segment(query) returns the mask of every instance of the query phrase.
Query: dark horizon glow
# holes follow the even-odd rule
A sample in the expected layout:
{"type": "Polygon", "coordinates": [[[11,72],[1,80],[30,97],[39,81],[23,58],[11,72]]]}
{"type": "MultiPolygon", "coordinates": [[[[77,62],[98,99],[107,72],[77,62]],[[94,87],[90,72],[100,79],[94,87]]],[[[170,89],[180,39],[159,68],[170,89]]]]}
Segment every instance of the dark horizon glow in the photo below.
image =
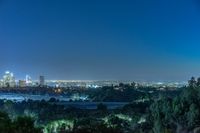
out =
{"type": "Polygon", "coordinates": [[[40,75],[44,75],[49,79],[86,79],[97,80],[109,79],[128,80],[185,80],[193,76],[200,76],[200,18],[200,3],[196,0],[183,0],[185,1],[173,0],[166,1],[160,0],[102,0],[58,0],[60,1],[52,0],[0,0],[0,42],[1,46],[0,59],[0,75],[3,75],[4,71],[9,70],[15,73],[16,76],[22,78],[27,74],[31,75],[35,79],[40,75]]]}

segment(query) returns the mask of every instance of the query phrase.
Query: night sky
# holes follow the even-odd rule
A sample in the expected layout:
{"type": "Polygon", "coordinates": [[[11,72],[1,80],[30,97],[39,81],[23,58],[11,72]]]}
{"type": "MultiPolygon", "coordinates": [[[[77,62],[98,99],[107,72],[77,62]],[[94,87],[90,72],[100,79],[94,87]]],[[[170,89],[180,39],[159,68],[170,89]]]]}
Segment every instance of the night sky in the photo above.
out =
{"type": "Polygon", "coordinates": [[[0,75],[3,75],[4,71],[8,70],[13,71],[17,78],[24,78],[27,73],[36,79],[40,75],[45,75],[47,79],[69,79],[102,80],[106,79],[137,80],[184,80],[188,79],[192,76],[200,76],[200,3],[196,0],[112,0],[33,0],[0,0],[0,75]]]}

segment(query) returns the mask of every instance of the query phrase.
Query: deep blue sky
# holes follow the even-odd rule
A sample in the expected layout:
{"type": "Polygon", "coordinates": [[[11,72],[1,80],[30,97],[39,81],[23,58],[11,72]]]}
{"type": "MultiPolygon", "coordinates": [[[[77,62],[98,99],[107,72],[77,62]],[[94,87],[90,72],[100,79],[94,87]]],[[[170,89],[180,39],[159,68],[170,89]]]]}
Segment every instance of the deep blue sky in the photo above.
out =
{"type": "Polygon", "coordinates": [[[44,75],[49,79],[110,79],[153,80],[185,80],[194,75],[200,75],[200,2],[197,0],[115,0],[0,0],[0,44],[1,48],[0,57],[0,74],[3,75],[4,70],[9,70],[14,72],[18,78],[22,78],[26,74],[30,74],[34,79],[39,75],[44,75]]]}

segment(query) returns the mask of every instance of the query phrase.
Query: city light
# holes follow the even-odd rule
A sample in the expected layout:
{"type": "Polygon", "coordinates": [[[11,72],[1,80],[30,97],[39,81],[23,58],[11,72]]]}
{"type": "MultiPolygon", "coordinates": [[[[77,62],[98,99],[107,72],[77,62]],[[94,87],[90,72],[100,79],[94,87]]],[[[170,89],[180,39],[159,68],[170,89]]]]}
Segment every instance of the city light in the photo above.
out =
{"type": "Polygon", "coordinates": [[[16,79],[13,73],[9,71],[5,71],[4,75],[3,76],[2,80],[0,80],[0,87],[14,88],[15,87],[28,87],[35,86],[37,84],[41,86],[45,86],[45,77],[43,76],[39,76],[39,80],[37,81],[33,81],[31,77],[28,75],[25,76],[25,79],[19,79],[17,82],[16,79]]]}

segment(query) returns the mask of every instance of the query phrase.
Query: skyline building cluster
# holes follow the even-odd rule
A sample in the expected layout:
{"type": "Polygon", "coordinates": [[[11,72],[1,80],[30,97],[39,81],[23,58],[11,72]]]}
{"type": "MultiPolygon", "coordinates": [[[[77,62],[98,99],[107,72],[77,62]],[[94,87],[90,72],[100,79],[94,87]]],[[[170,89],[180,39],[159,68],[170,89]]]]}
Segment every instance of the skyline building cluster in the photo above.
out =
{"type": "Polygon", "coordinates": [[[25,76],[25,79],[21,79],[17,81],[15,78],[14,74],[12,72],[8,71],[6,71],[4,75],[3,74],[3,78],[0,81],[0,87],[26,87],[31,86],[29,87],[34,86],[45,86],[45,77],[43,76],[39,76],[39,81],[33,81],[31,77],[28,75],[25,76]]]}
{"type": "Polygon", "coordinates": [[[2,85],[4,87],[12,87],[16,86],[16,84],[14,74],[8,71],[6,71],[3,77],[3,78],[2,82],[3,80],[2,85]]]}

